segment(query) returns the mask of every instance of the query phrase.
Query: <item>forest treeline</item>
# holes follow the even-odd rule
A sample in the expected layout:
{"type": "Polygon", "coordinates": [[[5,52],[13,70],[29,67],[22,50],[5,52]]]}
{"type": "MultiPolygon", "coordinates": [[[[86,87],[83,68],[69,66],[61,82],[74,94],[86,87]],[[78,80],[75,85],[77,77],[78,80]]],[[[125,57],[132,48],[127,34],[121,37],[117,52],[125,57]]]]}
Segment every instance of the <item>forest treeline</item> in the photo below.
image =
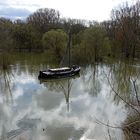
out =
{"type": "Polygon", "coordinates": [[[140,3],[139,1],[132,5],[128,5],[127,3],[117,8],[112,10],[111,15],[111,20],[101,22],[81,20],[77,19],[61,18],[59,11],[52,9],[44,8],[46,9],[40,9],[35,12],[27,17],[26,20],[22,20],[18,19],[13,21],[9,19],[1,17],[0,20],[0,52],[4,52],[15,51],[22,52],[26,51],[31,52],[49,52],[55,54],[60,60],[64,55],[68,40],[68,33],[70,29],[72,36],[71,47],[72,55],[75,61],[82,61],[89,62],[93,61],[93,62],[101,60],[106,56],[113,57],[140,58],[140,3]]]}

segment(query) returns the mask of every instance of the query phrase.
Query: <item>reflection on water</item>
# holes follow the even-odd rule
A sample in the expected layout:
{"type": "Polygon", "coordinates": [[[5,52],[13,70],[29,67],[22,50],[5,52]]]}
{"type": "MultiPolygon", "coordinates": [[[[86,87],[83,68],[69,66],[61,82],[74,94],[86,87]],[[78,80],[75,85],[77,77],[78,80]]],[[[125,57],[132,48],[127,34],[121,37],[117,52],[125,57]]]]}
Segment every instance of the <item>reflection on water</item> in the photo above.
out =
{"type": "MultiPolygon", "coordinates": [[[[4,92],[3,88],[0,88],[0,135],[2,140],[12,139],[19,140],[79,140],[86,140],[90,139],[94,140],[102,140],[109,139],[109,135],[113,139],[123,140],[123,132],[119,129],[108,128],[108,127],[98,122],[99,121],[105,124],[109,124],[111,126],[121,126],[122,122],[126,119],[128,109],[123,101],[118,98],[112,91],[109,85],[106,75],[108,75],[109,79],[113,86],[115,90],[118,90],[118,92],[121,96],[129,101],[131,100],[131,96],[130,92],[132,88],[128,79],[135,78],[140,79],[135,75],[139,71],[139,67],[126,66],[119,63],[115,64],[100,64],[96,66],[92,66],[82,67],[82,69],[79,77],[75,77],[67,79],[56,80],[48,81],[40,81],[37,79],[38,75],[38,71],[43,65],[33,65],[16,63],[11,66],[11,70],[14,74],[14,78],[10,81],[10,87],[12,95],[12,105],[4,101],[7,96],[4,92]],[[124,67],[128,67],[124,73],[124,67]],[[126,85],[122,83],[126,80],[126,85]]],[[[1,87],[4,86],[4,80],[1,72],[1,87]]]]}
{"type": "Polygon", "coordinates": [[[12,70],[11,72],[10,62],[7,56],[6,55],[2,55],[1,59],[0,60],[0,70],[1,68],[0,73],[0,84],[1,94],[5,94],[5,98],[6,96],[5,100],[6,102],[10,102],[11,98],[12,100],[11,85],[11,81],[13,77],[12,70]]]}

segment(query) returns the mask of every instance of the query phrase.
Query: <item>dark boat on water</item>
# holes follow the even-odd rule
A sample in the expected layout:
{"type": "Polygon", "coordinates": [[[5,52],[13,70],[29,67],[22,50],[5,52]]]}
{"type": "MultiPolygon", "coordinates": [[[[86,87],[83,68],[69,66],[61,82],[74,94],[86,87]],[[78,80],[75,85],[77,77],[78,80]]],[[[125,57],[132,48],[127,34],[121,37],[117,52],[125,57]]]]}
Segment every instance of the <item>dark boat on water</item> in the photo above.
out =
{"type": "Polygon", "coordinates": [[[38,78],[40,79],[44,79],[49,78],[47,79],[56,78],[60,78],[69,77],[79,74],[80,70],[80,67],[78,66],[73,66],[71,67],[64,67],[52,69],[48,69],[43,71],[40,71],[39,74],[38,78]]]}

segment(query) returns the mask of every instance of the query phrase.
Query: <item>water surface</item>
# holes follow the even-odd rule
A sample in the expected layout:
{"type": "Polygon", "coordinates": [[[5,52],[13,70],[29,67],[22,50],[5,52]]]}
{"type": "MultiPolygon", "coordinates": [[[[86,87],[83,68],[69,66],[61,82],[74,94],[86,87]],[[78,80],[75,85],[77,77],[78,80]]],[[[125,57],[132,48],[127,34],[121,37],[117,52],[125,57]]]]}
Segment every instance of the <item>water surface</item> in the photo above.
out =
{"type": "Polygon", "coordinates": [[[123,140],[124,136],[122,130],[117,128],[107,127],[106,124],[115,127],[120,127],[126,118],[129,109],[123,101],[112,91],[112,87],[128,102],[133,99],[131,94],[133,89],[129,80],[137,78],[137,84],[140,83],[138,73],[140,71],[138,62],[134,65],[117,61],[113,62],[101,63],[97,65],[92,65],[82,66],[81,69],[80,76],[58,80],[41,81],[37,79],[39,70],[49,67],[54,67],[55,64],[50,63],[48,60],[42,59],[37,61],[33,60],[37,57],[35,54],[35,58],[27,57],[20,57],[23,59],[15,59],[8,65],[6,69],[2,70],[1,69],[0,78],[0,135],[2,140],[24,140],[90,140],[109,140],[111,138],[115,140],[123,140]]]}

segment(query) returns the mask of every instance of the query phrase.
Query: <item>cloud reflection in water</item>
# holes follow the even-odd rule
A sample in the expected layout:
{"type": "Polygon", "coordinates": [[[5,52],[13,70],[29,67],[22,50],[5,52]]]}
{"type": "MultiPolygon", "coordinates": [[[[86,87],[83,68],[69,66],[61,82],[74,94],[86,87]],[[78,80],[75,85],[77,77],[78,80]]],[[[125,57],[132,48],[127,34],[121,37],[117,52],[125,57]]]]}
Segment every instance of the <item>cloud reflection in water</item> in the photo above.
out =
{"type": "MultiPolygon", "coordinates": [[[[13,82],[15,86],[12,91],[13,95],[13,100],[14,104],[10,106],[3,103],[0,108],[1,111],[0,116],[0,120],[4,123],[0,123],[0,127],[1,135],[8,135],[11,131],[11,138],[9,135],[9,139],[12,138],[12,134],[16,135],[12,139],[18,139],[22,137],[26,139],[43,140],[89,140],[87,139],[103,140],[108,137],[108,128],[105,126],[96,123],[96,119],[100,120],[101,122],[108,123],[113,126],[120,126],[126,117],[126,111],[123,103],[115,104],[113,97],[110,93],[110,89],[107,84],[103,76],[99,73],[94,82],[92,78],[90,79],[91,69],[87,69],[85,75],[81,74],[80,78],[70,79],[71,85],[70,93],[68,103],[66,102],[64,93],[67,89],[67,80],[62,81],[61,83],[57,82],[47,82],[43,84],[39,84],[39,81],[35,77],[30,75],[25,72],[20,75],[14,76],[16,77],[13,82]],[[96,84],[97,81],[100,88],[98,88],[98,93],[95,93],[95,88],[93,88],[93,84],[96,84]],[[67,110],[67,106],[69,103],[69,110],[67,110]],[[2,134],[3,131],[6,134],[2,134]]],[[[121,140],[123,136],[121,131],[116,129],[110,129],[110,133],[112,137],[116,137],[117,139],[121,140]]]]}

